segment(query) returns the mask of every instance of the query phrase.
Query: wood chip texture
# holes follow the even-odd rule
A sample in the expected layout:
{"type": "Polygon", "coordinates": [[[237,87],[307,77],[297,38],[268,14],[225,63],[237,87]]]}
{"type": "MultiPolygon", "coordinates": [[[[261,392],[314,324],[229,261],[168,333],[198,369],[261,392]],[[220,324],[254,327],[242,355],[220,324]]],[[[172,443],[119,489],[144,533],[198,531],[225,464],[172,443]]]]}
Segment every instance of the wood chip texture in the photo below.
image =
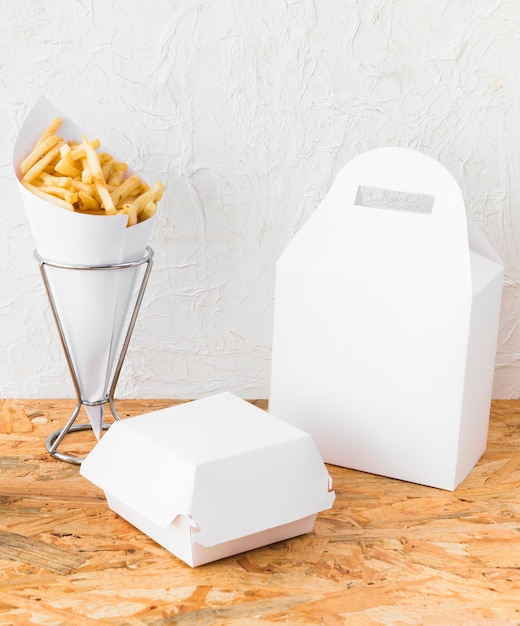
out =
{"type": "MultiPolygon", "coordinates": [[[[101,491],[79,475],[79,467],[53,459],[44,448],[47,435],[64,425],[74,408],[70,400],[0,400],[0,624],[66,626],[87,625],[278,626],[285,623],[295,626],[358,626],[423,624],[429,626],[520,624],[520,401],[493,401],[487,451],[465,481],[453,493],[329,465],[337,498],[332,509],[319,514],[312,533],[192,569],[110,510],[101,491]]],[[[123,418],[176,404],[172,400],[118,401],[118,409],[123,418]]],[[[93,434],[82,432],[66,437],[65,452],[84,454],[94,445],[93,434]]],[[[265,409],[266,401],[254,401],[265,409]]]]}

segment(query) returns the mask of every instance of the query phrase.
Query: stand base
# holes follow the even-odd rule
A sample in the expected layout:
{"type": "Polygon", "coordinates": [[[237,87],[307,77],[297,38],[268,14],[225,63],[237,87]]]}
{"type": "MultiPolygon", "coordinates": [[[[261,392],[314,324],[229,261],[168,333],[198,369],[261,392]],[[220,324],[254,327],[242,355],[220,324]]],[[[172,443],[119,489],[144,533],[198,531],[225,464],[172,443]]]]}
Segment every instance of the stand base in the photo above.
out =
{"type": "MultiPolygon", "coordinates": [[[[115,421],[120,421],[121,419],[114,405],[114,399],[111,397],[96,403],[87,403],[81,400],[78,400],[71,416],[64,427],[55,431],[48,436],[45,444],[48,452],[54,457],[62,461],[79,465],[84,461],[84,457],[73,455],[58,451],[58,447],[66,436],[71,433],[81,431],[94,431],[93,427],[91,423],[79,424],[74,424],[81,410],[82,406],[90,405],[91,406],[103,406],[108,403],[115,421]]],[[[108,430],[112,423],[101,422],[101,430],[108,430]]]]}
{"type": "MultiPolygon", "coordinates": [[[[45,444],[48,452],[54,457],[62,461],[74,464],[80,465],[84,459],[84,457],[77,456],[60,452],[56,449],[55,445],[57,440],[61,441],[69,433],[81,431],[93,430],[91,424],[75,424],[67,428],[65,427],[56,431],[55,431],[48,436],[45,444]]],[[[107,430],[111,424],[103,424],[102,430],[107,430]]]]}

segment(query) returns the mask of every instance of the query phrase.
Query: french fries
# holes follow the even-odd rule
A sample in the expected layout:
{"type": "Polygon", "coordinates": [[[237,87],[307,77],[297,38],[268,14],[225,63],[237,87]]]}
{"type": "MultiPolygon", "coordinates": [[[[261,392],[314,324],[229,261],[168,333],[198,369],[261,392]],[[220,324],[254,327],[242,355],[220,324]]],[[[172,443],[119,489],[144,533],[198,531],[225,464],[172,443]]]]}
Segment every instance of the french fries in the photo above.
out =
{"type": "Polygon", "coordinates": [[[126,163],[115,160],[113,156],[107,153],[97,153],[100,146],[99,139],[88,140],[83,136],[80,141],[66,141],[57,134],[62,122],[61,117],[55,117],[38,140],[30,153],[20,164],[21,182],[30,191],[41,198],[65,209],[82,213],[114,215],[123,214],[128,216],[127,227],[132,226],[149,218],[156,213],[158,203],[166,187],[162,182],[156,182],[150,187],[136,174],[128,175],[128,167],[126,163]]]}

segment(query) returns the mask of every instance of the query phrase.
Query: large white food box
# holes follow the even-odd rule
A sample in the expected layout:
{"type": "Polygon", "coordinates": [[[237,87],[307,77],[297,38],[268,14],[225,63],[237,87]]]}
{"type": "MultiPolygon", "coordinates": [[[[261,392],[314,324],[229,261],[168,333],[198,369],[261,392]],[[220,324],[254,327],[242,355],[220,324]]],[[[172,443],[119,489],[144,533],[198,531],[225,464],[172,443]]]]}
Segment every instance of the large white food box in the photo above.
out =
{"type": "Polygon", "coordinates": [[[277,262],[271,384],[269,410],[312,435],[325,462],[422,484],[452,490],[467,476],[486,448],[504,267],[492,248],[466,213],[460,188],[446,169],[433,159],[412,149],[380,148],[356,157],[340,172],[326,197],[286,248],[277,262]]]}
{"type": "Polygon", "coordinates": [[[331,507],[335,497],[327,470],[312,439],[308,434],[228,392],[224,392],[207,398],[115,422],[83,462],[80,469],[81,474],[104,491],[109,507],[168,550],[191,566],[195,566],[312,531],[317,513],[331,507]]]}

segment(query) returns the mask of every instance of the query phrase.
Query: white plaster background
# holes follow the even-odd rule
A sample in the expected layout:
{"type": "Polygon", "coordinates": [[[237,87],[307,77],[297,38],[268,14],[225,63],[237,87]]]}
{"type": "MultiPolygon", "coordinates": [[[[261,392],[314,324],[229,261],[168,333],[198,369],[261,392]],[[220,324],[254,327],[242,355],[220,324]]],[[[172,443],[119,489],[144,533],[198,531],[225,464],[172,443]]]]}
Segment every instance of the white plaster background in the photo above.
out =
{"type": "Polygon", "coordinates": [[[102,140],[150,181],[160,178],[169,186],[152,239],[157,258],[118,389],[118,396],[196,398],[225,388],[243,397],[268,397],[275,260],[325,194],[339,169],[361,151],[390,144],[417,148],[442,162],[459,182],[470,213],[506,262],[506,276],[494,391],[494,398],[520,398],[520,149],[520,3],[515,0],[189,0],[54,0],[2,0],[0,7],[0,397],[70,397],[73,391],[39,274],[30,235],[11,170],[11,152],[19,126],[41,93],[88,131],[102,140]]]}

